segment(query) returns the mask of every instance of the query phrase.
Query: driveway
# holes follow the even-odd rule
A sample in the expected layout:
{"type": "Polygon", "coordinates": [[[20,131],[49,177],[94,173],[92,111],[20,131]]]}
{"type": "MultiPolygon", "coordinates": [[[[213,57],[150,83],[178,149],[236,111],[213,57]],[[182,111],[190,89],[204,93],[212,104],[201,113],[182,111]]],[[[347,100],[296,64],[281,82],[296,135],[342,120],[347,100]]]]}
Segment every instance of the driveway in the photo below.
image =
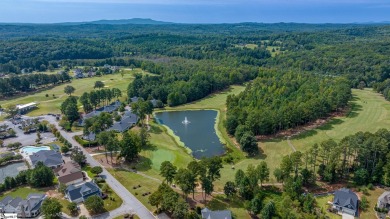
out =
{"type": "MultiPolygon", "coordinates": [[[[112,211],[98,216],[94,216],[93,218],[101,219],[112,218],[128,213],[135,212],[141,219],[154,219],[156,218],[145,206],[116,179],[102,166],[103,170],[102,175],[106,175],[106,182],[118,195],[123,200],[123,204],[118,208],[112,211]]],[[[55,117],[51,116],[43,116],[45,120],[49,121],[49,123],[54,124],[60,132],[63,137],[69,141],[73,146],[78,147],[83,151],[86,156],[88,163],[92,166],[101,166],[84,148],[80,146],[81,145],[72,138],[79,133],[70,133],[65,131],[59,126],[57,121],[56,121],[55,117]]]]}

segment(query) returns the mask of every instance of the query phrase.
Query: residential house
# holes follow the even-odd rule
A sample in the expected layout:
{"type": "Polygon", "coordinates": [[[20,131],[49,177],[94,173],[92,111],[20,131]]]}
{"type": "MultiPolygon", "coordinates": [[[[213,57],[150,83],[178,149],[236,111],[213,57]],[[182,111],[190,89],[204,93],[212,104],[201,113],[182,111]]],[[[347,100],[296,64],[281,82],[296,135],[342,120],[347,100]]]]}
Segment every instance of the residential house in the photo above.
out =
{"type": "Polygon", "coordinates": [[[76,186],[74,185],[69,185],[66,190],[66,197],[72,202],[78,203],[83,202],[89,197],[94,195],[101,196],[102,196],[102,194],[100,188],[93,182],[86,182],[84,183],[76,186]]]}
{"type": "Polygon", "coordinates": [[[201,213],[202,219],[232,219],[231,211],[230,210],[212,211],[207,208],[205,208],[201,210],[201,213]]]}
{"type": "Polygon", "coordinates": [[[41,150],[29,156],[32,166],[35,167],[35,166],[38,162],[42,162],[44,165],[53,169],[60,167],[63,163],[62,157],[60,153],[53,150],[41,150]]]}
{"type": "Polygon", "coordinates": [[[113,130],[119,132],[123,132],[127,130],[138,122],[138,117],[130,111],[126,111],[119,122],[115,122],[112,127],[111,127],[107,130],[113,130]]]}
{"type": "Polygon", "coordinates": [[[77,67],[74,71],[74,78],[78,79],[79,78],[84,78],[84,75],[82,70],[78,68],[77,67]]]}
{"type": "Polygon", "coordinates": [[[54,171],[58,178],[58,181],[62,184],[69,185],[82,183],[84,179],[84,176],[82,172],[81,168],[79,164],[73,161],[69,161],[64,164],[60,167],[56,168],[54,171]]]}
{"type": "Polygon", "coordinates": [[[356,217],[358,216],[358,197],[355,193],[350,190],[346,188],[342,188],[342,189],[337,190],[334,195],[333,205],[332,208],[338,211],[339,214],[347,214],[356,217]]]}
{"type": "Polygon", "coordinates": [[[155,109],[158,105],[158,101],[155,99],[153,99],[149,101],[152,103],[152,104],[155,109]]]}
{"type": "Polygon", "coordinates": [[[380,195],[377,202],[377,207],[382,209],[386,209],[390,210],[390,191],[386,191],[380,195]]]}
{"type": "Polygon", "coordinates": [[[132,103],[134,103],[138,102],[139,98],[135,96],[131,98],[130,99],[132,103]]]}
{"type": "Polygon", "coordinates": [[[87,135],[83,135],[82,138],[83,140],[90,141],[95,141],[96,139],[96,134],[92,132],[91,132],[87,135]]]}
{"type": "Polygon", "coordinates": [[[119,101],[115,101],[109,105],[99,108],[91,112],[84,115],[82,121],[81,119],[79,124],[83,126],[84,124],[84,120],[87,119],[100,115],[103,112],[112,113],[112,112],[117,110],[121,105],[121,102],[119,101]]]}
{"type": "Polygon", "coordinates": [[[29,218],[38,216],[40,213],[40,209],[43,201],[46,197],[46,195],[44,194],[36,194],[32,193],[24,200],[19,197],[13,198],[9,196],[7,196],[3,199],[0,202],[0,211],[3,213],[16,213],[18,218],[29,218]]]}

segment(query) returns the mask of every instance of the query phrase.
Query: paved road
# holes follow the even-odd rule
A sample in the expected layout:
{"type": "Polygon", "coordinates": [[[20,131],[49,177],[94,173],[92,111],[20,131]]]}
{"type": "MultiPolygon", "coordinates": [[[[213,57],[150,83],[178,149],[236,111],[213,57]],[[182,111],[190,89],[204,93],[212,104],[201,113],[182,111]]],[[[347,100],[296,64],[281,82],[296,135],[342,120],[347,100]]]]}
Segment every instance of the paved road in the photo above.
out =
{"type": "MultiPolygon", "coordinates": [[[[106,175],[106,182],[120,197],[123,201],[122,206],[112,211],[99,216],[95,216],[94,218],[99,219],[113,218],[124,214],[133,212],[137,214],[140,218],[145,219],[154,219],[156,218],[146,207],[117,180],[103,167],[103,171],[102,175],[106,175]]],[[[53,116],[44,116],[44,119],[55,125],[60,132],[63,137],[69,141],[72,145],[80,148],[84,153],[86,155],[87,161],[91,166],[101,166],[84,148],[80,146],[81,145],[72,138],[79,133],[69,133],[63,130],[59,127],[58,123],[53,116]]]]}

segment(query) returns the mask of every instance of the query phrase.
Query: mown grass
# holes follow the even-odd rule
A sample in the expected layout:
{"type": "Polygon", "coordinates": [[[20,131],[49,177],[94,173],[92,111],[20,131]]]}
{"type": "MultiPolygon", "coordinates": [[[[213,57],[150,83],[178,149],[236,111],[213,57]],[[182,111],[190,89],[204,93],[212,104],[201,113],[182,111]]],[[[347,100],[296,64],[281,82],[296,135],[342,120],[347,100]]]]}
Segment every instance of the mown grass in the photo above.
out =
{"type": "MultiPolygon", "coordinates": [[[[353,89],[353,98],[350,104],[350,111],[347,116],[341,117],[337,117],[331,120],[326,124],[322,126],[292,138],[291,141],[297,150],[304,151],[314,144],[331,138],[339,142],[344,137],[360,131],[364,131],[374,132],[381,128],[386,128],[390,127],[390,106],[386,100],[380,95],[369,89],[361,90],[353,89]]],[[[273,175],[273,170],[278,167],[283,156],[287,155],[293,151],[285,138],[266,140],[258,142],[261,150],[261,154],[254,158],[245,158],[242,153],[234,145],[234,144],[227,134],[223,125],[223,121],[226,115],[225,101],[226,97],[229,93],[238,93],[244,89],[244,87],[237,86],[228,91],[212,95],[206,98],[196,102],[177,107],[167,108],[167,110],[211,109],[217,109],[220,111],[218,128],[223,138],[228,144],[228,148],[232,151],[232,155],[240,158],[238,162],[234,164],[234,170],[231,164],[225,164],[221,172],[221,180],[215,182],[215,190],[221,191],[226,181],[233,181],[236,169],[246,169],[249,164],[257,165],[262,160],[266,161],[271,170],[271,183],[275,182],[273,175]]]]}
{"type": "Polygon", "coordinates": [[[27,115],[34,116],[50,113],[60,113],[60,106],[62,102],[69,96],[64,93],[64,87],[68,85],[75,87],[75,91],[74,96],[81,96],[84,92],[88,92],[94,89],[94,83],[97,81],[103,81],[107,89],[108,88],[119,88],[122,92],[123,100],[126,95],[126,90],[128,85],[133,79],[133,73],[140,73],[144,72],[140,69],[136,69],[132,71],[124,71],[124,76],[122,77],[120,73],[111,74],[98,77],[87,78],[79,79],[73,79],[70,83],[66,83],[46,90],[42,90],[37,92],[14,98],[0,101],[0,105],[4,108],[10,105],[23,104],[34,102],[38,102],[38,108],[28,113],[27,115]],[[48,94],[48,97],[45,95],[48,94]]]}
{"type": "Polygon", "coordinates": [[[40,189],[28,187],[19,187],[10,191],[5,192],[0,195],[0,200],[6,197],[7,196],[13,197],[14,198],[19,197],[23,199],[26,199],[29,194],[32,193],[36,193],[41,194],[45,193],[48,189],[46,188],[40,189]]]}
{"type": "Polygon", "coordinates": [[[366,211],[361,211],[360,214],[360,218],[376,218],[376,214],[374,209],[377,203],[379,197],[385,190],[381,188],[376,188],[373,190],[368,190],[368,195],[366,195],[368,202],[369,206],[366,211]]]}
{"type": "MultiPolygon", "coordinates": [[[[110,188],[107,192],[108,197],[105,199],[104,200],[104,206],[105,210],[110,211],[114,210],[118,208],[122,205],[123,201],[111,188],[112,187],[108,187],[110,188]]],[[[102,188],[107,183],[99,183],[99,187],[102,188]]]]}
{"type": "MultiPolygon", "coordinates": [[[[122,216],[118,216],[113,219],[124,219],[124,215],[120,215],[122,216]]],[[[139,215],[133,215],[133,219],[141,219],[137,216],[139,215]]]]}
{"type": "Polygon", "coordinates": [[[323,213],[331,219],[341,219],[341,215],[338,215],[327,211],[327,210],[329,207],[328,201],[331,201],[332,203],[334,196],[332,195],[328,195],[326,196],[317,197],[316,199],[317,205],[317,207],[319,207],[323,213]]]}
{"type": "Polygon", "coordinates": [[[125,188],[129,191],[142,203],[151,211],[155,211],[156,209],[155,207],[150,205],[148,201],[148,199],[150,195],[142,196],[143,193],[147,193],[150,192],[152,193],[157,190],[159,185],[160,185],[160,182],[153,180],[135,173],[134,173],[127,171],[115,169],[108,169],[108,170],[125,188]],[[137,186],[141,185],[141,187],[137,186]],[[132,187],[136,187],[135,189],[132,187]]]}
{"type": "Polygon", "coordinates": [[[390,128],[390,104],[380,95],[369,89],[363,90],[353,90],[353,99],[350,104],[351,109],[347,116],[334,118],[326,124],[316,129],[304,133],[298,136],[294,137],[291,141],[297,150],[306,150],[309,146],[327,139],[332,139],[339,141],[346,136],[354,134],[360,131],[365,132],[374,132],[382,128],[390,128]]]}

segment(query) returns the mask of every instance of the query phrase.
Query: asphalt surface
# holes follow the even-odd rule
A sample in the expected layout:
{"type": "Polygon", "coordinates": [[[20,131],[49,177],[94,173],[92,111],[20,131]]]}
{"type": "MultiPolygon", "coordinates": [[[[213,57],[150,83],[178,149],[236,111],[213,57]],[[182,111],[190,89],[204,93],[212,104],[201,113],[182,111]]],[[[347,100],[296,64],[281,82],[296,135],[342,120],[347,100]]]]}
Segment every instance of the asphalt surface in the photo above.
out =
{"type": "Polygon", "coordinates": [[[145,219],[154,219],[156,218],[147,208],[116,179],[98,162],[77,142],[72,138],[77,135],[81,133],[70,133],[63,130],[58,124],[57,120],[52,116],[43,116],[45,120],[49,121],[49,123],[54,124],[60,132],[63,137],[69,141],[72,145],[80,148],[84,153],[86,155],[87,161],[91,166],[100,166],[104,169],[101,175],[105,176],[106,183],[110,186],[112,190],[116,192],[121,199],[123,200],[123,204],[118,208],[112,211],[103,214],[98,216],[94,216],[93,218],[100,219],[113,218],[122,215],[126,213],[133,213],[137,214],[140,218],[145,219]]]}

